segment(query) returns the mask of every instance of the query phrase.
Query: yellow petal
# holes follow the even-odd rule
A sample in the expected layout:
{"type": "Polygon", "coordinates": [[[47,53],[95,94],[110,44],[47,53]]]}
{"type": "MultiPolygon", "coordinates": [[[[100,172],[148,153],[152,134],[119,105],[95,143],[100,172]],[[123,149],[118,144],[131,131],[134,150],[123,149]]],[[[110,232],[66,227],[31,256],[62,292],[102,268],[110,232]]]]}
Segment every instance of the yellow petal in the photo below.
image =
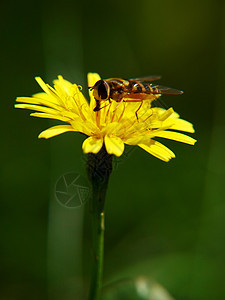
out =
{"type": "Polygon", "coordinates": [[[35,79],[43,90],[48,94],[49,94],[49,89],[43,80],[39,77],[35,77],[35,79]]]}
{"type": "Polygon", "coordinates": [[[57,91],[58,93],[62,93],[64,92],[69,95],[70,95],[70,91],[73,85],[68,81],[64,79],[60,74],[58,77],[58,79],[54,80],[53,79],[54,87],[57,91]]]}
{"type": "Polygon", "coordinates": [[[62,103],[63,102],[59,101],[58,97],[55,97],[55,95],[53,96],[50,95],[45,93],[46,92],[39,92],[41,93],[37,93],[31,96],[34,98],[41,99],[42,101],[46,101],[45,100],[55,104],[57,105],[61,105],[62,103]]]}
{"type": "Polygon", "coordinates": [[[196,140],[184,134],[176,132],[168,131],[160,131],[155,133],[153,133],[155,137],[160,137],[169,139],[185,143],[193,145],[195,144],[196,140]]]}
{"type": "Polygon", "coordinates": [[[92,153],[96,154],[97,153],[101,150],[103,143],[103,139],[101,138],[96,138],[92,136],[85,139],[85,140],[82,145],[83,152],[86,154],[87,153],[92,153]]]}
{"type": "Polygon", "coordinates": [[[111,123],[110,123],[103,128],[101,129],[103,130],[101,130],[104,135],[118,135],[120,132],[121,124],[117,122],[113,122],[111,123]]]}
{"type": "Polygon", "coordinates": [[[137,145],[145,142],[147,138],[148,139],[152,138],[151,137],[138,135],[132,135],[134,136],[130,136],[129,138],[124,139],[124,142],[129,145],[137,145]]]}
{"type": "Polygon", "coordinates": [[[174,113],[173,108],[170,108],[168,109],[162,113],[160,113],[159,120],[162,121],[166,120],[168,118],[174,113]]]}
{"type": "Polygon", "coordinates": [[[117,156],[117,157],[121,156],[124,150],[124,142],[118,137],[110,137],[106,135],[104,140],[105,144],[106,150],[108,153],[109,154],[113,154],[117,156]]]}
{"type": "Polygon", "coordinates": [[[43,90],[48,94],[54,96],[55,96],[55,95],[47,84],[45,84],[45,82],[39,77],[35,77],[35,79],[43,90]]]}
{"type": "Polygon", "coordinates": [[[93,110],[91,110],[89,104],[84,96],[80,90],[77,85],[74,84],[71,93],[73,93],[72,96],[73,101],[75,102],[79,111],[80,115],[83,119],[84,121],[91,118],[92,119],[94,120],[93,115],[93,110]]]}
{"type": "Polygon", "coordinates": [[[181,131],[191,132],[189,133],[194,133],[195,131],[193,127],[193,124],[185,120],[181,119],[176,119],[175,121],[173,118],[173,125],[168,128],[181,131]]]}
{"type": "Polygon", "coordinates": [[[89,72],[87,76],[88,76],[88,87],[92,87],[97,81],[101,79],[101,78],[98,73],[93,73],[89,72]]]}
{"type": "Polygon", "coordinates": [[[54,119],[59,120],[65,122],[69,122],[70,120],[71,119],[58,115],[53,115],[45,113],[31,113],[30,116],[38,117],[43,118],[54,119]]]}
{"type": "Polygon", "coordinates": [[[34,110],[47,113],[57,115],[60,113],[57,110],[50,108],[42,106],[29,104],[15,104],[15,108],[19,108],[26,109],[34,110]]]}
{"type": "Polygon", "coordinates": [[[45,84],[43,80],[39,77],[35,77],[36,80],[41,87],[45,92],[50,97],[56,100],[52,100],[52,102],[54,102],[58,103],[62,106],[64,106],[63,99],[62,99],[58,96],[56,91],[50,86],[47,84],[45,84]]]}
{"type": "Polygon", "coordinates": [[[61,111],[62,109],[62,107],[57,104],[50,101],[48,101],[52,98],[49,95],[45,94],[43,94],[47,96],[46,99],[43,99],[39,98],[35,95],[32,97],[18,97],[16,98],[16,102],[26,103],[29,104],[33,104],[44,105],[55,109],[61,111]]]}
{"type": "Polygon", "coordinates": [[[158,158],[166,162],[168,162],[170,159],[175,157],[175,155],[170,149],[158,142],[153,140],[151,140],[149,144],[150,145],[142,144],[137,145],[139,146],[149,153],[158,158]]]}
{"type": "Polygon", "coordinates": [[[43,138],[47,139],[63,133],[70,131],[75,131],[72,126],[68,125],[57,125],[59,126],[55,126],[48,129],[44,131],[39,134],[38,138],[43,138]]]}
{"type": "Polygon", "coordinates": [[[83,133],[89,136],[91,136],[94,134],[92,133],[98,134],[99,132],[99,130],[95,123],[87,121],[84,122],[82,119],[78,118],[76,119],[70,121],[70,122],[75,131],[78,131],[83,133]]]}
{"type": "MultiPolygon", "coordinates": [[[[88,87],[90,87],[94,86],[94,85],[97,81],[101,79],[99,75],[100,74],[94,73],[88,73],[88,87]]],[[[93,96],[93,92],[92,90],[91,92],[89,88],[90,104],[90,107],[93,112],[94,107],[96,106],[96,102],[93,96]]]]}

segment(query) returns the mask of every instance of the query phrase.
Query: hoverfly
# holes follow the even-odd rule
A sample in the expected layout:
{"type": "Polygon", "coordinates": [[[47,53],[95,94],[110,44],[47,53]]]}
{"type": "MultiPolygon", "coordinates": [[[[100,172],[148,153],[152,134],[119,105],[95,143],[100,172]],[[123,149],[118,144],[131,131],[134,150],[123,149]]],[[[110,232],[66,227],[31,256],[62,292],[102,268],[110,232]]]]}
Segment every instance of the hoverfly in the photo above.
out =
{"type": "Polygon", "coordinates": [[[98,80],[93,87],[89,87],[89,89],[93,90],[93,95],[96,101],[96,106],[93,110],[96,112],[108,105],[101,107],[101,102],[108,100],[111,104],[111,100],[121,103],[122,102],[141,102],[140,105],[135,113],[137,118],[137,113],[143,104],[143,100],[154,100],[158,98],[162,95],[178,95],[183,94],[183,91],[159,85],[154,85],[150,82],[157,80],[161,78],[160,76],[152,76],[148,77],[129,79],[113,78],[102,80],[98,80]]]}

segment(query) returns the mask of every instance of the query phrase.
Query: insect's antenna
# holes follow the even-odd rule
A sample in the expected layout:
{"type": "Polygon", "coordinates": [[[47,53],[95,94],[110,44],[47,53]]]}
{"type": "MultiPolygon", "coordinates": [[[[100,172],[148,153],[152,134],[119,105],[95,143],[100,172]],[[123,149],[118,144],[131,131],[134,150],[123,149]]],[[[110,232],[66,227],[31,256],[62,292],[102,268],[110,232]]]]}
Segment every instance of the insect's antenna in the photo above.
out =
{"type": "Polygon", "coordinates": [[[91,92],[93,89],[93,87],[88,87],[88,88],[91,92]]]}

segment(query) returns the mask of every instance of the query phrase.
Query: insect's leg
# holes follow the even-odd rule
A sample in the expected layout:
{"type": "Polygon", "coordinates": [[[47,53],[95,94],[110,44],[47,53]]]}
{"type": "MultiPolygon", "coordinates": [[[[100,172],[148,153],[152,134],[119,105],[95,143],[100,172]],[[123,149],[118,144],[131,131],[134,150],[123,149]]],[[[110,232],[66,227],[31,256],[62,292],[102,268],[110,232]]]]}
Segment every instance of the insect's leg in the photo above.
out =
{"type": "Polygon", "coordinates": [[[141,101],[141,103],[139,107],[138,108],[135,113],[137,119],[138,121],[138,114],[137,113],[140,109],[143,104],[143,101],[141,101]]]}
{"type": "Polygon", "coordinates": [[[109,103],[99,109],[101,109],[106,107],[110,104],[112,103],[110,102],[109,102],[109,103]]]}
{"type": "Polygon", "coordinates": [[[111,105],[111,101],[109,98],[109,103],[102,107],[100,107],[100,101],[95,98],[96,103],[96,107],[92,110],[96,112],[102,109],[103,108],[107,107],[110,103],[111,105]]]}
{"type": "Polygon", "coordinates": [[[117,106],[116,106],[114,111],[119,107],[122,102],[124,102],[124,98],[121,98],[121,100],[119,100],[117,106]]]}
{"type": "Polygon", "coordinates": [[[137,120],[138,120],[138,116],[137,113],[140,109],[143,104],[143,99],[127,99],[129,100],[124,100],[124,102],[141,102],[140,106],[138,108],[135,113],[136,115],[137,120]]]}
{"type": "MultiPolygon", "coordinates": [[[[110,104],[112,103],[110,101],[109,103],[102,107],[99,107],[97,111],[98,111],[106,107],[110,104]]],[[[95,108],[94,111],[96,111],[95,108]]]]}

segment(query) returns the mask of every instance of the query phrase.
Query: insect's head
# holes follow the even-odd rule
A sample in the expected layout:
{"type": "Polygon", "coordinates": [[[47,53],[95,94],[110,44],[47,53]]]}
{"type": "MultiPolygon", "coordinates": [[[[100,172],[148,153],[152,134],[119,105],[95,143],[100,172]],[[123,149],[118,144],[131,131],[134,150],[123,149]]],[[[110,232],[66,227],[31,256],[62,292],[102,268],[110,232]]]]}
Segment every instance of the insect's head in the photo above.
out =
{"type": "Polygon", "coordinates": [[[93,96],[94,96],[96,100],[101,101],[101,100],[105,100],[109,99],[110,89],[108,83],[104,80],[98,80],[93,87],[90,88],[93,90],[93,96]]]}

